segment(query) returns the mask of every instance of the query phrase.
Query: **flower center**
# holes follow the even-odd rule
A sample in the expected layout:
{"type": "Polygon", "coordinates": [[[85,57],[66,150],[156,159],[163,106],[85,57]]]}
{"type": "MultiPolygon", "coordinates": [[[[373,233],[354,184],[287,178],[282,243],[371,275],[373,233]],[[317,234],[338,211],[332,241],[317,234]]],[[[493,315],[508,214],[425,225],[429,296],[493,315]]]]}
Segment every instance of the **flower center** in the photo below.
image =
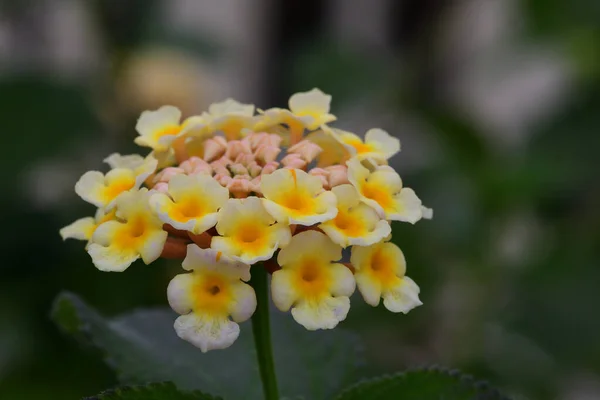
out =
{"type": "Polygon", "coordinates": [[[373,274],[385,288],[386,287],[392,286],[395,281],[399,279],[395,274],[393,266],[394,260],[392,259],[381,250],[376,250],[373,254],[371,258],[370,268],[373,274]]]}
{"type": "Polygon", "coordinates": [[[361,141],[362,140],[356,139],[351,139],[353,140],[349,140],[346,142],[356,150],[357,154],[362,154],[371,152],[373,150],[371,145],[366,144],[361,141]]]}
{"type": "Polygon", "coordinates": [[[177,125],[174,125],[163,128],[162,130],[157,131],[154,135],[154,139],[157,141],[161,138],[165,136],[177,135],[181,130],[181,126],[177,125]]]}
{"type": "Polygon", "coordinates": [[[141,237],[144,234],[145,230],[145,221],[143,218],[139,217],[131,220],[129,224],[130,226],[130,235],[135,238],[141,237]]]}
{"type": "Polygon", "coordinates": [[[254,242],[260,238],[262,232],[261,231],[256,225],[246,224],[241,230],[239,237],[240,240],[245,243],[250,243],[254,242]]]}
{"type": "Polygon", "coordinates": [[[220,275],[209,273],[198,277],[198,281],[192,288],[192,293],[194,300],[194,309],[213,314],[222,314],[227,313],[231,299],[231,295],[229,291],[227,282],[220,275]]]}
{"type": "Polygon", "coordinates": [[[129,219],[127,223],[120,228],[116,234],[114,239],[114,243],[118,248],[131,250],[136,249],[144,241],[143,237],[146,231],[146,220],[142,216],[138,216],[129,219]]]}
{"type": "Polygon", "coordinates": [[[330,282],[330,278],[327,270],[327,266],[320,261],[311,259],[310,258],[303,261],[298,272],[296,284],[296,290],[303,294],[304,297],[316,299],[329,294],[330,282]]]}
{"type": "Polygon", "coordinates": [[[209,293],[214,296],[220,293],[221,290],[219,286],[215,285],[211,287],[208,290],[209,293]]]}
{"type": "Polygon", "coordinates": [[[308,213],[312,212],[312,198],[302,191],[295,189],[285,194],[284,193],[281,203],[286,208],[297,211],[301,213],[308,213]]]}
{"type": "Polygon", "coordinates": [[[338,210],[338,213],[334,220],[335,225],[338,229],[343,231],[349,236],[355,237],[360,236],[364,234],[364,230],[363,225],[360,220],[350,214],[350,212],[343,210],[338,210]]]}
{"type": "Polygon", "coordinates": [[[111,201],[123,192],[128,190],[134,187],[135,181],[133,178],[128,178],[124,179],[120,179],[117,181],[113,182],[106,187],[104,191],[104,195],[107,201],[111,201]]]}
{"type": "Polygon", "coordinates": [[[393,200],[391,195],[385,190],[380,187],[376,184],[370,183],[368,181],[363,184],[361,189],[363,195],[368,198],[373,200],[379,204],[383,209],[390,209],[393,205],[393,200]]]}
{"type": "Polygon", "coordinates": [[[204,215],[204,208],[202,203],[196,198],[192,197],[188,197],[180,200],[176,204],[172,217],[179,222],[183,222],[193,218],[197,218],[204,215]]]}

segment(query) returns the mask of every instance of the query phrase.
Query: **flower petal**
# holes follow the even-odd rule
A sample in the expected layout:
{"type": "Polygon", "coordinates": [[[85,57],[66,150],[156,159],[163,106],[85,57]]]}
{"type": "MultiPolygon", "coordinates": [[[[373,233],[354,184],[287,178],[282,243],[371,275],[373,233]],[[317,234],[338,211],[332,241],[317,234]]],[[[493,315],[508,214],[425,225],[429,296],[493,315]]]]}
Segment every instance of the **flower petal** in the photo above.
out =
{"type": "Polygon", "coordinates": [[[305,301],[300,302],[297,306],[293,308],[291,312],[294,319],[308,330],[327,329],[332,329],[337,326],[339,322],[345,319],[350,308],[350,302],[349,298],[345,296],[339,297],[329,297],[317,303],[305,301]]]}
{"type": "Polygon", "coordinates": [[[86,217],[77,220],[61,229],[59,232],[63,240],[69,239],[86,240],[90,239],[96,226],[95,218],[90,217],[86,217]]]}
{"type": "Polygon", "coordinates": [[[261,176],[261,191],[264,195],[263,204],[268,213],[272,215],[277,221],[290,224],[311,225],[331,219],[337,214],[337,200],[334,194],[328,191],[323,191],[322,181],[319,177],[310,175],[303,170],[295,169],[280,169],[270,174],[261,176]]]}
{"type": "Polygon", "coordinates": [[[401,279],[398,285],[385,291],[382,296],[383,298],[384,305],[389,311],[407,313],[414,308],[423,304],[420,300],[418,296],[420,289],[412,279],[406,276],[401,279]]]}
{"type": "Polygon", "coordinates": [[[232,345],[238,337],[240,330],[238,324],[224,317],[218,317],[214,318],[191,313],[177,318],[174,324],[175,331],[180,338],[187,341],[197,347],[204,353],[210,350],[219,349],[224,349],[232,345]]]}
{"type": "Polygon", "coordinates": [[[192,273],[183,273],[175,276],[170,282],[167,289],[167,296],[170,307],[179,314],[188,314],[193,309],[193,298],[192,294],[193,286],[195,281],[192,273]]]}
{"type": "Polygon", "coordinates": [[[272,276],[271,285],[271,293],[273,302],[278,309],[285,312],[288,311],[299,298],[299,296],[292,282],[296,275],[294,271],[282,269],[274,272],[272,276]]]}
{"type": "Polygon", "coordinates": [[[279,266],[292,265],[304,255],[310,254],[316,256],[320,259],[329,262],[339,260],[342,256],[342,250],[340,246],[334,243],[322,233],[314,230],[309,230],[300,233],[293,236],[289,244],[279,252],[277,259],[279,266]]]}

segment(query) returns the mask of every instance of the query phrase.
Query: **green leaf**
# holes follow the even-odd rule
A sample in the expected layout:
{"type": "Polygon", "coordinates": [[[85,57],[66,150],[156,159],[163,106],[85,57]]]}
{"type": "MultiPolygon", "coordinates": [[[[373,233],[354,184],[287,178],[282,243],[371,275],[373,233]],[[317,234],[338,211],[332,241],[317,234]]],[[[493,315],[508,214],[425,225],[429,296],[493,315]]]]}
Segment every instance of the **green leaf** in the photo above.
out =
{"type": "Polygon", "coordinates": [[[143,386],[129,386],[108,390],[97,395],[85,398],[84,400],[218,400],[219,398],[196,391],[190,392],[185,392],[179,391],[173,383],[168,382],[162,383],[153,383],[143,386]]]}
{"type": "Polygon", "coordinates": [[[456,371],[449,371],[436,368],[410,370],[405,372],[364,381],[352,386],[341,393],[335,400],[393,400],[408,399],[431,400],[508,400],[508,398],[500,394],[497,390],[490,388],[487,384],[475,382],[470,376],[463,375],[456,371]]]}
{"type": "MultiPolygon", "coordinates": [[[[73,335],[81,341],[101,351],[105,360],[117,373],[121,382],[128,384],[137,384],[153,381],[173,381],[178,388],[186,390],[198,389],[230,399],[263,399],[250,322],[242,324],[240,337],[230,348],[202,354],[199,349],[178,338],[173,328],[176,315],[168,309],[140,310],[107,320],[72,293],[63,293],[56,299],[53,309],[53,318],[65,332],[73,335]]],[[[346,385],[356,379],[355,372],[360,363],[361,345],[355,336],[339,328],[329,331],[309,332],[295,322],[290,315],[273,310],[271,317],[275,362],[281,396],[291,398],[302,396],[310,400],[328,399],[346,385]]]]}

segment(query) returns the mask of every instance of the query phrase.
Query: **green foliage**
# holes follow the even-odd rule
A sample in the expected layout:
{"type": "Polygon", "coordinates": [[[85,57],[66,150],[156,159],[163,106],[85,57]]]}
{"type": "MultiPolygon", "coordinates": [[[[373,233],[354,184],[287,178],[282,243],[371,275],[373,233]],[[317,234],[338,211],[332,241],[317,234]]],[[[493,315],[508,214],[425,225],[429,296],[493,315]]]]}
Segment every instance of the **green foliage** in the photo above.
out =
{"type": "Polygon", "coordinates": [[[152,383],[145,386],[128,386],[106,391],[95,396],[89,397],[83,400],[216,400],[221,399],[197,391],[191,392],[183,392],[178,390],[173,383],[166,382],[164,383],[152,383]]]}
{"type": "MultiPolygon", "coordinates": [[[[262,393],[251,329],[248,324],[244,324],[239,338],[229,349],[202,354],[199,350],[177,337],[172,326],[176,315],[169,310],[161,309],[140,310],[110,319],[104,318],[74,294],[63,293],[54,301],[53,318],[65,332],[75,336],[81,341],[101,351],[106,362],[115,369],[122,383],[137,384],[152,381],[173,381],[179,388],[188,390],[197,389],[222,396],[227,399],[262,399],[262,393]]],[[[281,395],[289,397],[302,396],[314,400],[329,398],[356,378],[354,374],[360,362],[360,346],[358,340],[352,335],[339,329],[326,332],[309,332],[294,322],[291,316],[272,311],[273,348],[281,395]]]]}
{"type": "Polygon", "coordinates": [[[501,395],[498,391],[487,386],[487,384],[475,382],[471,377],[463,375],[456,371],[448,371],[440,369],[416,369],[394,375],[381,377],[361,382],[349,388],[339,395],[335,400],[394,400],[405,399],[434,400],[502,400],[507,398],[501,395]]]}

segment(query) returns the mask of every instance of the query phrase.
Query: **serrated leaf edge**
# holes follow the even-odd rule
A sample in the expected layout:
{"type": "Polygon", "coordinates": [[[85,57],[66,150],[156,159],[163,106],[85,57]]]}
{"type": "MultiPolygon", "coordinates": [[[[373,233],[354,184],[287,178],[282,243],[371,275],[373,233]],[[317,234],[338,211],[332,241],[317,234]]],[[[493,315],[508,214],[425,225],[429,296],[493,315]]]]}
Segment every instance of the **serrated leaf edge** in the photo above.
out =
{"type": "Polygon", "coordinates": [[[104,397],[118,395],[125,391],[133,391],[159,389],[167,388],[177,390],[183,394],[201,396],[207,400],[223,400],[223,398],[207,394],[196,390],[192,391],[183,391],[178,389],[174,383],[170,382],[154,382],[144,385],[131,385],[121,386],[105,390],[96,395],[82,398],[82,400],[102,400],[104,397]]]}
{"type": "Polygon", "coordinates": [[[392,381],[399,378],[406,378],[407,375],[414,372],[435,373],[457,378],[457,383],[473,387],[478,391],[487,396],[496,396],[495,399],[500,400],[511,400],[509,397],[503,394],[497,389],[491,386],[487,381],[481,380],[477,380],[471,375],[462,373],[460,370],[435,365],[433,366],[411,368],[404,371],[390,374],[386,374],[375,377],[362,379],[356,383],[342,390],[333,400],[343,400],[343,397],[350,392],[360,390],[362,385],[367,384],[378,384],[392,381]]]}

